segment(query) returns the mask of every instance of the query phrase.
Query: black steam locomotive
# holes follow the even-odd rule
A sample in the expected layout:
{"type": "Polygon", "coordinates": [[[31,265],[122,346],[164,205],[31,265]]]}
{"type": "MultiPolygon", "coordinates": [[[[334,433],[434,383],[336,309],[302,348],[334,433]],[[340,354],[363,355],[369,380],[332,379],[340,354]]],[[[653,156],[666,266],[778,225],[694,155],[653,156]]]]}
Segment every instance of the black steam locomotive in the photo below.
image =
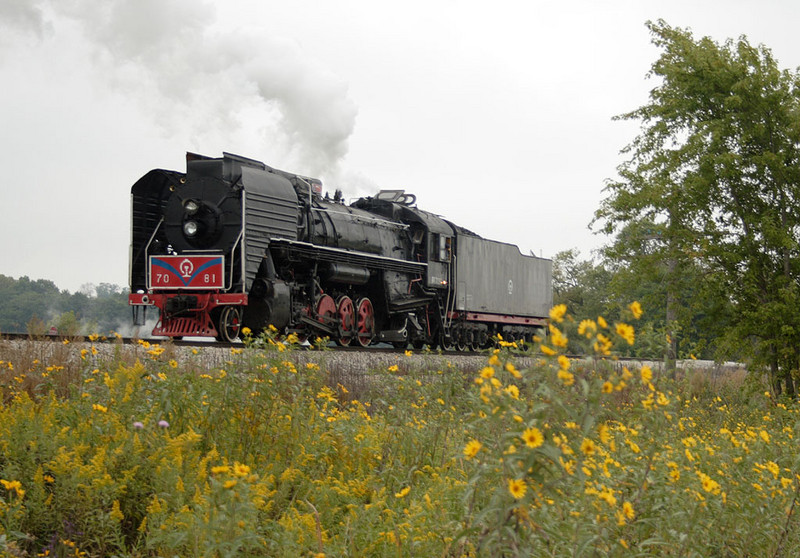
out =
{"type": "Polygon", "coordinates": [[[488,240],[415,206],[415,197],[401,190],[384,190],[345,206],[338,191],[334,197],[323,196],[320,181],[281,171],[257,161],[225,153],[221,159],[187,154],[187,172],[153,169],[132,186],[132,227],[130,261],[130,299],[137,325],[144,324],[147,306],[158,307],[159,319],[152,333],[160,337],[206,336],[233,342],[245,326],[255,333],[271,325],[283,333],[329,338],[342,345],[385,342],[400,346],[476,349],[486,346],[498,332],[506,339],[530,339],[545,323],[552,300],[550,260],[522,255],[516,246],[488,240]]]}

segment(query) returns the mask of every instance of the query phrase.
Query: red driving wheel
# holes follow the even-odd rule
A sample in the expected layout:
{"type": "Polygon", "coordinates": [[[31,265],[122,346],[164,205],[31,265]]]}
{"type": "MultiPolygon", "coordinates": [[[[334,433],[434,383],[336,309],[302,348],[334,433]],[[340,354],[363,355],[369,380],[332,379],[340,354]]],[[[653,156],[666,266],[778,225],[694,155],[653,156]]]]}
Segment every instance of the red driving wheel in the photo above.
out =
{"type": "Polygon", "coordinates": [[[339,336],[336,342],[342,346],[349,346],[355,334],[355,310],[353,302],[350,297],[345,295],[339,298],[337,305],[337,312],[339,331],[339,336]]]}
{"type": "Polygon", "coordinates": [[[369,298],[363,298],[358,301],[357,308],[356,331],[358,343],[363,347],[367,347],[372,341],[375,335],[375,319],[373,306],[369,298]]]}
{"type": "Polygon", "coordinates": [[[318,298],[316,309],[317,320],[321,323],[330,325],[334,322],[337,309],[336,305],[333,299],[330,295],[324,294],[318,298]]]}

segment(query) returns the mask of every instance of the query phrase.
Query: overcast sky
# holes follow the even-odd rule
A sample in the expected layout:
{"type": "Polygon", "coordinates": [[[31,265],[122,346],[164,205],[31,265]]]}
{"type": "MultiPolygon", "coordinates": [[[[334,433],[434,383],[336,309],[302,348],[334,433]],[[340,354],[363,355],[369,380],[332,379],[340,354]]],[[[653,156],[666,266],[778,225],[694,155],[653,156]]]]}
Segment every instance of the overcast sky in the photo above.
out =
{"type": "Polygon", "coordinates": [[[587,228],[603,196],[604,183],[625,158],[619,152],[638,133],[636,124],[612,121],[612,117],[643,105],[654,82],[645,76],[658,55],[644,22],[658,19],[719,41],[746,35],[751,43],[769,46],[783,69],[800,67],[800,4],[796,0],[702,1],[410,1],[391,3],[377,1],[153,0],[0,0],[0,274],[53,280],[60,288],[74,291],[87,282],[127,285],[131,185],[151,168],[185,170],[186,150],[219,157],[224,150],[250,157],[284,170],[322,178],[330,192],[338,186],[349,200],[385,188],[403,188],[417,195],[419,207],[436,213],[487,238],[514,243],[524,252],[551,257],[563,249],[578,248],[585,257],[608,240],[587,228]]]}

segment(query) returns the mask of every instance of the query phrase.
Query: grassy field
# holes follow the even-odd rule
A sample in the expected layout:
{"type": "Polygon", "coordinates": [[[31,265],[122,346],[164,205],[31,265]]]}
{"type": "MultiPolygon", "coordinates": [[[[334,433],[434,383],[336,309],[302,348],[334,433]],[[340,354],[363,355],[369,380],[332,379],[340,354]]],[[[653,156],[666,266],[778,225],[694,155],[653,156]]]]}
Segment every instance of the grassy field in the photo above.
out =
{"type": "Polygon", "coordinates": [[[92,340],[61,345],[0,341],[0,552],[4,556],[170,557],[175,556],[393,556],[797,556],[800,552],[797,403],[772,398],[759,374],[736,375],[710,384],[702,371],[683,371],[674,378],[661,377],[649,368],[626,368],[613,361],[614,346],[635,342],[636,304],[617,321],[574,320],[555,307],[548,339],[531,349],[502,341],[471,370],[408,353],[390,364],[343,371],[330,364],[325,351],[309,353],[264,334],[220,359],[166,345],[101,345],[92,340]],[[596,359],[578,362],[561,355],[567,337],[582,340],[596,359]]]}

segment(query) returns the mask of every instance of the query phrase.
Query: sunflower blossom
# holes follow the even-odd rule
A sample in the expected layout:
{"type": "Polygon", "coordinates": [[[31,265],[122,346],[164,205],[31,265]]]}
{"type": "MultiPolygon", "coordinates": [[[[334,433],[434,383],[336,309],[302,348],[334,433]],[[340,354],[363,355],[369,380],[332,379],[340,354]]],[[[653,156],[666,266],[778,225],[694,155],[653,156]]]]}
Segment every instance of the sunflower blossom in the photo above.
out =
{"type": "Polygon", "coordinates": [[[551,308],[549,314],[550,318],[558,323],[562,322],[567,310],[566,304],[560,304],[551,308]]]}
{"type": "Polygon", "coordinates": [[[616,330],[617,334],[621,336],[629,345],[633,345],[635,340],[635,335],[634,328],[628,324],[622,323],[616,323],[616,330]]]}
{"type": "Polygon", "coordinates": [[[508,488],[509,492],[514,498],[518,500],[524,497],[527,490],[527,487],[523,479],[508,479],[508,488]]]}
{"type": "Polygon", "coordinates": [[[544,437],[542,433],[539,429],[535,427],[531,427],[524,430],[522,438],[526,445],[531,448],[536,448],[541,446],[544,441],[544,437]]]}
{"type": "Polygon", "coordinates": [[[477,440],[473,439],[468,442],[465,447],[463,451],[464,456],[468,459],[475,457],[482,447],[482,443],[477,440]]]}

